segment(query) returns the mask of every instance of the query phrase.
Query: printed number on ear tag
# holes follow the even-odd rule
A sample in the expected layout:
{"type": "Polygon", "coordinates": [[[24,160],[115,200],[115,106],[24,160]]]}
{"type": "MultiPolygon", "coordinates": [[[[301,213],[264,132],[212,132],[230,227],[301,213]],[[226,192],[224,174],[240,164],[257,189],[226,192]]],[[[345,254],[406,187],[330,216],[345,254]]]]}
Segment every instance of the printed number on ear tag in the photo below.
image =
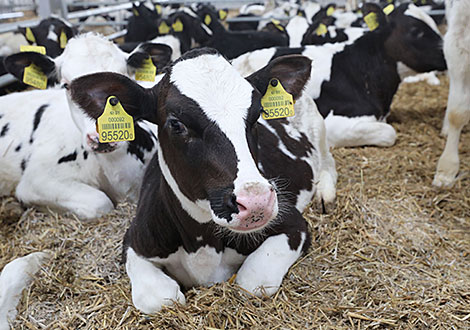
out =
{"type": "Polygon", "coordinates": [[[97,129],[99,136],[99,141],[103,143],[125,141],[131,141],[135,138],[133,118],[129,115],[126,112],[119,101],[116,96],[109,96],[103,114],[97,119],[97,129]]]}
{"type": "Polygon", "coordinates": [[[20,48],[20,52],[36,52],[41,54],[46,55],[46,48],[43,46],[37,46],[25,45],[21,45],[20,48]]]}
{"type": "Polygon", "coordinates": [[[156,73],[157,69],[155,65],[153,63],[150,57],[149,57],[143,61],[142,66],[138,69],[136,71],[135,75],[135,79],[139,81],[147,81],[154,82],[155,80],[156,73]]]}
{"type": "Polygon", "coordinates": [[[291,117],[295,115],[293,98],[291,94],[287,93],[283,87],[278,79],[274,78],[270,80],[265,96],[262,97],[261,102],[263,109],[262,117],[266,120],[280,118],[291,117]]]}
{"type": "Polygon", "coordinates": [[[59,38],[60,46],[61,49],[64,49],[66,46],[68,39],[67,41],[67,36],[64,30],[62,30],[62,31],[59,38]]]}
{"type": "Polygon", "coordinates": [[[26,66],[24,70],[23,81],[24,83],[39,89],[46,89],[47,87],[47,77],[42,71],[39,67],[32,63],[32,64],[27,67],[26,66]]]}
{"type": "Polygon", "coordinates": [[[364,15],[364,20],[368,27],[370,31],[374,31],[379,25],[377,18],[377,14],[373,12],[370,12],[370,13],[365,16],[364,15]]]}

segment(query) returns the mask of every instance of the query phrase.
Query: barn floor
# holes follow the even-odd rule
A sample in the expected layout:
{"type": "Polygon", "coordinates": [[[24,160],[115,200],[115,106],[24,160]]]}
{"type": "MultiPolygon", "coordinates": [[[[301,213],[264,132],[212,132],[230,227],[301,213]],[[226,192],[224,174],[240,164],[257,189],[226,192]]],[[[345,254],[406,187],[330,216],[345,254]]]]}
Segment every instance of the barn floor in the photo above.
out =
{"type": "Polygon", "coordinates": [[[187,305],[169,308],[152,317],[142,315],[131,306],[129,281],[120,262],[121,239],[134,211],[131,205],[121,205],[110,216],[91,223],[83,223],[73,218],[47,214],[29,209],[18,223],[2,225],[0,236],[1,267],[13,258],[41,250],[52,250],[53,258],[42,269],[30,289],[24,293],[14,329],[147,329],[151,328],[184,329],[341,329],[391,328],[404,329],[470,329],[470,128],[465,127],[461,145],[461,178],[451,191],[438,191],[431,187],[436,162],[445,144],[439,133],[446,103],[448,83],[445,77],[441,77],[441,86],[430,86],[424,83],[403,84],[394,101],[390,123],[398,130],[398,141],[394,147],[381,149],[372,147],[334,150],[339,176],[336,212],[326,216],[310,209],[305,215],[311,226],[313,241],[309,253],[295,264],[287,275],[279,292],[272,298],[261,299],[249,297],[233,284],[225,283],[209,288],[196,287],[186,293],[187,305]]]}

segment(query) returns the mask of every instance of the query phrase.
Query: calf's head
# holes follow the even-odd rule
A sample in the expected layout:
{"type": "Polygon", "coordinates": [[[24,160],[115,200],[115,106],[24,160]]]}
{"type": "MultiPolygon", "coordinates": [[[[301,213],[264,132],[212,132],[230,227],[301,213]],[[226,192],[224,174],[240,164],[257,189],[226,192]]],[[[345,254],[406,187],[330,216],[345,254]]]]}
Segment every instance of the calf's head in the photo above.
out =
{"type": "Polygon", "coordinates": [[[404,64],[408,67],[417,72],[426,72],[434,70],[446,70],[446,64],[442,48],[443,41],[440,33],[433,19],[422,10],[413,4],[407,3],[399,6],[387,17],[392,30],[385,43],[386,50],[394,59],[404,64]]]}
{"type": "Polygon", "coordinates": [[[124,76],[111,73],[94,74],[74,80],[71,85],[72,100],[94,119],[101,115],[108,97],[113,94],[120,100],[125,110],[136,119],[143,118],[158,125],[158,161],[164,179],[188,214],[200,222],[212,221],[235,232],[249,232],[262,229],[278,215],[278,203],[275,188],[260,172],[257,166],[257,123],[261,110],[260,100],[266,91],[270,79],[277,78],[294,98],[298,98],[310,76],[311,63],[309,59],[295,55],[278,58],[259,71],[245,79],[219,54],[214,49],[201,49],[188,52],[171,66],[162,80],[151,89],[143,88],[124,76]]]}
{"type": "MultiPolygon", "coordinates": [[[[48,78],[48,85],[53,85],[58,82],[66,88],[73,79],[87,74],[106,71],[119,73],[127,75],[137,68],[141,67],[144,60],[150,56],[154,64],[160,69],[170,61],[172,50],[167,45],[147,43],[142,44],[130,54],[123,52],[114,44],[103,37],[92,33],[88,33],[72,39],[68,42],[62,54],[54,59],[48,56],[33,52],[24,52],[8,56],[4,61],[6,70],[22,81],[25,68],[33,63],[40,68],[48,78]]],[[[70,102],[69,92],[67,93],[71,113],[74,121],[83,136],[83,144],[89,151],[100,152],[107,152],[112,151],[123,143],[99,143],[98,135],[96,131],[95,124],[82,110],[70,102]]]]}

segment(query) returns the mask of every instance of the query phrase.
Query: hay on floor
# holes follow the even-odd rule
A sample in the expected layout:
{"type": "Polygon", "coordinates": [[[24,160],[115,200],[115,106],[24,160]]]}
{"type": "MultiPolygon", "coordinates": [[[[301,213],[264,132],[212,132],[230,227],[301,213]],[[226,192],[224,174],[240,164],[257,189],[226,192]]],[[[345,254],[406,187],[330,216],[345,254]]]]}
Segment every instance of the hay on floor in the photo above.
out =
{"type": "Polygon", "coordinates": [[[333,150],[339,174],[337,208],[332,215],[320,215],[309,209],[305,214],[312,232],[312,246],[308,254],[296,263],[287,275],[279,292],[271,298],[261,299],[247,295],[234,284],[222,283],[209,288],[197,287],[186,292],[187,305],[168,308],[154,316],[142,315],[132,306],[129,281],[120,262],[122,237],[135,211],[134,205],[122,204],[110,215],[94,222],[81,222],[74,217],[45,214],[31,209],[25,212],[18,223],[2,224],[0,249],[1,253],[0,266],[17,257],[36,251],[49,250],[55,256],[39,273],[30,289],[25,292],[20,304],[18,318],[14,323],[14,329],[147,329],[151,328],[182,329],[338,329],[395,328],[399,329],[470,328],[470,197],[469,193],[470,141],[469,127],[465,128],[462,138],[460,179],[451,191],[438,191],[431,186],[437,160],[444,146],[444,139],[439,136],[447,98],[448,80],[441,76],[442,85],[433,87],[422,83],[402,85],[394,100],[390,122],[398,131],[397,145],[390,148],[349,148],[333,150]]]}

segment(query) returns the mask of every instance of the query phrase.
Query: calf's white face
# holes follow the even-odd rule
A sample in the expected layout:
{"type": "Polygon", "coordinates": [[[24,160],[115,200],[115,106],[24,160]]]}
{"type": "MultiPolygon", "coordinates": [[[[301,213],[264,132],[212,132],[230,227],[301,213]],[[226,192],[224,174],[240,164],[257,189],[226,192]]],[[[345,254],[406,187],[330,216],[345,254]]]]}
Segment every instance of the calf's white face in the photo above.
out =
{"type": "Polygon", "coordinates": [[[144,118],[158,125],[158,163],[164,180],[169,186],[184,210],[200,223],[212,221],[235,232],[249,232],[262,229],[278,215],[278,204],[275,189],[260,173],[256,165],[257,151],[257,123],[261,110],[260,100],[271,78],[278,78],[286,89],[297,98],[310,75],[310,60],[301,56],[291,56],[278,59],[246,79],[242,78],[227,61],[214,50],[204,49],[189,52],[175,62],[161,82],[152,89],[144,89],[124,77],[109,73],[88,76],[76,80],[71,84],[72,100],[78,104],[88,104],[87,110],[92,118],[97,118],[101,114],[104,102],[109,95],[116,95],[122,103],[128,105],[127,112],[137,118],[144,118]]]}

